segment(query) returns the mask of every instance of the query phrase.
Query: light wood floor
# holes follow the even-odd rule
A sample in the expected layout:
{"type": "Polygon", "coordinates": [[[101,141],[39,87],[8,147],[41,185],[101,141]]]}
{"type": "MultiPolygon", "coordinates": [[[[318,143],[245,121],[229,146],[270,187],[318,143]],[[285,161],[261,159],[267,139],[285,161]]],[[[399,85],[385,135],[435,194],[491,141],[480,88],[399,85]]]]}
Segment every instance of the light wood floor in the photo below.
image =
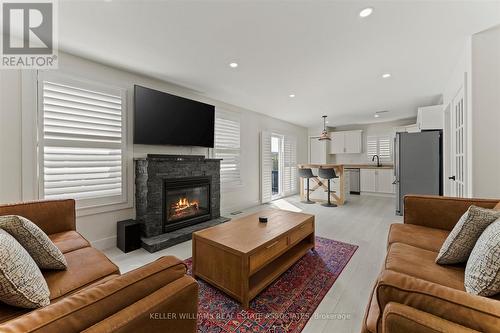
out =
{"type": "MultiPolygon", "coordinates": [[[[327,208],[317,204],[302,204],[297,196],[275,201],[270,205],[282,209],[302,211],[316,215],[316,235],[358,245],[359,247],[355,254],[331,289],[315,311],[315,316],[308,323],[302,333],[314,333],[359,332],[366,304],[375,279],[379,272],[385,255],[387,234],[390,223],[402,222],[402,218],[395,216],[394,197],[364,196],[351,196],[349,202],[344,207],[327,208]],[[349,319],[331,319],[347,317],[349,319]]],[[[122,273],[134,269],[165,255],[173,255],[183,259],[191,258],[191,240],[170,248],[151,254],[142,249],[126,254],[116,248],[105,251],[106,255],[119,266],[122,273]]],[[[256,207],[244,211],[240,216],[257,211],[262,207],[256,207]]]]}

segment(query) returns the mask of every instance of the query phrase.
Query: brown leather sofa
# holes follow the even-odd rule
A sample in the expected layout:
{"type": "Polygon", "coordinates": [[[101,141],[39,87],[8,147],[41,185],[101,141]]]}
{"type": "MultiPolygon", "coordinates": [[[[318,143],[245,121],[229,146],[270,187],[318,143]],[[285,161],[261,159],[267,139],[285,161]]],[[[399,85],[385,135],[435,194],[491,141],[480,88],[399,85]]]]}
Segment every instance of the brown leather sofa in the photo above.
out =
{"type": "Polygon", "coordinates": [[[423,332],[500,332],[500,293],[489,298],[466,293],[464,286],[464,276],[465,264],[457,265],[437,265],[435,259],[441,246],[449,233],[471,204],[492,209],[500,200],[469,199],[429,196],[412,196],[405,196],[404,224],[393,224],[390,229],[388,239],[388,249],[384,265],[373,290],[362,325],[362,333],[423,332]]]}
{"type": "Polygon", "coordinates": [[[57,200],[7,205],[0,205],[0,215],[21,215],[31,220],[43,230],[66,257],[68,268],[64,271],[42,271],[50,291],[51,304],[43,308],[31,310],[17,308],[0,303],[0,333],[15,332],[66,332],[170,332],[174,333],[195,332],[198,297],[198,285],[194,279],[186,275],[186,267],[183,262],[172,256],[164,257],[121,276],[118,268],[101,252],[90,246],[89,242],[75,230],[75,202],[71,200],[57,200]]]}

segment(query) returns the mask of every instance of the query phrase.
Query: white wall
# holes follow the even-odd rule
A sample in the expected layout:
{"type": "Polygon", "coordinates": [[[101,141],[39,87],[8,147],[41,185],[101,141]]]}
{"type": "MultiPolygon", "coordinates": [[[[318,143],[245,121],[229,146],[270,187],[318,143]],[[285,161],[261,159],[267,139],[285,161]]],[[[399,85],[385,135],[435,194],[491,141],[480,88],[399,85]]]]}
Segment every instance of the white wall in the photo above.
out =
{"type": "MultiPolygon", "coordinates": [[[[466,103],[466,131],[467,139],[466,148],[467,160],[466,169],[468,178],[466,196],[471,197],[500,198],[500,140],[500,32],[500,25],[473,35],[465,40],[463,51],[457,58],[456,66],[443,90],[443,105],[447,108],[459,89],[463,86],[466,103]]],[[[450,156],[445,155],[445,165],[451,164],[450,156]]]]}
{"type": "MultiPolygon", "coordinates": [[[[374,123],[370,124],[354,125],[348,125],[328,128],[329,131],[338,131],[361,130],[363,131],[362,136],[362,141],[363,153],[357,154],[336,154],[332,155],[328,154],[327,161],[328,163],[349,164],[361,164],[369,162],[371,163],[367,157],[366,152],[366,146],[367,136],[393,135],[395,127],[403,126],[413,124],[416,122],[416,118],[411,118],[409,119],[404,119],[395,121],[374,123]]],[[[311,133],[315,133],[319,134],[321,132],[315,132],[317,128],[311,128],[309,131],[309,135],[314,135],[311,133]]]]}
{"type": "MultiPolygon", "coordinates": [[[[297,136],[298,142],[298,163],[307,162],[307,129],[293,124],[208,98],[188,89],[133,73],[97,63],[71,55],[59,53],[59,72],[79,78],[126,88],[128,96],[127,104],[129,109],[133,104],[133,85],[137,84],[211,104],[229,111],[239,112],[241,116],[241,145],[242,149],[241,160],[241,167],[243,186],[235,190],[223,191],[221,207],[223,213],[258,205],[260,198],[260,187],[259,172],[260,168],[259,135],[263,129],[297,136]]],[[[36,190],[22,192],[23,187],[36,189],[36,184],[25,184],[35,180],[36,167],[32,161],[35,157],[22,152],[22,120],[28,113],[32,119],[35,113],[32,106],[26,110],[21,107],[22,102],[29,106],[31,101],[25,102],[26,98],[33,99],[33,94],[22,95],[22,86],[35,84],[23,82],[27,78],[19,71],[1,71],[0,84],[0,203],[37,199],[36,190]],[[31,172],[22,172],[23,167],[31,172]],[[27,161],[24,166],[22,161],[27,161]]],[[[101,248],[113,246],[116,240],[116,221],[135,217],[135,209],[130,208],[109,212],[77,217],[77,229],[95,245],[101,248]]],[[[194,154],[207,155],[209,151],[205,148],[136,145],[129,147],[130,153],[128,158],[141,157],[149,153],[178,154],[194,154]]],[[[130,111],[128,120],[132,120],[130,111]]],[[[29,135],[25,140],[30,140],[29,135]]]]}
{"type": "Polygon", "coordinates": [[[8,202],[17,201],[22,196],[21,167],[21,81],[19,71],[7,70],[0,70],[0,194],[1,202],[8,202]]]}
{"type": "Polygon", "coordinates": [[[472,160],[472,193],[474,197],[500,198],[500,25],[472,36],[471,51],[471,68],[472,72],[471,85],[471,96],[472,117],[470,126],[471,130],[473,159],[472,160]]]}

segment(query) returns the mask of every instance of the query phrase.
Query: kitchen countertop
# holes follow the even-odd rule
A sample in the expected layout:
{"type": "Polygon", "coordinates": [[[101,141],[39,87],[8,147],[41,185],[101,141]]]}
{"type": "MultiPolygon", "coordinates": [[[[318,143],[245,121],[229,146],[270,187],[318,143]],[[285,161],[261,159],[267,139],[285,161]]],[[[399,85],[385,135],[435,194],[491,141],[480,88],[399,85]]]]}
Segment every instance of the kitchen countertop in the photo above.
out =
{"type": "Polygon", "coordinates": [[[345,168],[349,168],[354,169],[352,168],[367,169],[393,169],[395,165],[391,164],[383,164],[379,167],[376,166],[376,164],[332,164],[328,163],[326,164],[299,164],[298,167],[301,168],[337,168],[341,167],[345,168]]]}
{"type": "Polygon", "coordinates": [[[375,166],[377,165],[367,164],[343,164],[344,168],[351,168],[370,169],[393,169],[394,167],[394,165],[390,164],[383,164],[379,167],[375,166]]]}

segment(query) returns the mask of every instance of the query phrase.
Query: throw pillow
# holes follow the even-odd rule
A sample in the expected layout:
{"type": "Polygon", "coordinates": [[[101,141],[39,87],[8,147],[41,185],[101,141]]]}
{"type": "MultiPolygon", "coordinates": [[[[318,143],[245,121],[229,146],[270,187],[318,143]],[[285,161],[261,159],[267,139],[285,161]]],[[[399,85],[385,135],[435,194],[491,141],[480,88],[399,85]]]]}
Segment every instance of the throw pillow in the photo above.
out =
{"type": "Polygon", "coordinates": [[[49,297],[50,293],[44,277],[34,261],[23,247],[8,233],[4,230],[0,230],[0,301],[13,306],[25,308],[36,308],[48,305],[50,302],[49,297]]]}
{"type": "Polygon", "coordinates": [[[499,210],[500,212],[500,202],[496,203],[498,204],[492,209],[496,210],[499,210]]]}
{"type": "Polygon", "coordinates": [[[52,242],[48,237],[39,227],[29,220],[21,216],[11,215],[0,216],[0,228],[8,232],[24,247],[41,269],[66,269],[67,265],[64,255],[61,252],[52,242]]]}
{"type": "Polygon", "coordinates": [[[498,219],[486,228],[477,241],[472,251],[466,266],[465,273],[465,288],[467,292],[482,296],[491,296],[500,293],[500,219],[498,219]]]}
{"type": "Polygon", "coordinates": [[[485,229],[494,221],[500,217],[500,211],[482,208],[472,205],[462,216],[448,236],[442,246],[436,259],[436,263],[441,264],[453,264],[466,262],[477,240],[485,229]]]}

